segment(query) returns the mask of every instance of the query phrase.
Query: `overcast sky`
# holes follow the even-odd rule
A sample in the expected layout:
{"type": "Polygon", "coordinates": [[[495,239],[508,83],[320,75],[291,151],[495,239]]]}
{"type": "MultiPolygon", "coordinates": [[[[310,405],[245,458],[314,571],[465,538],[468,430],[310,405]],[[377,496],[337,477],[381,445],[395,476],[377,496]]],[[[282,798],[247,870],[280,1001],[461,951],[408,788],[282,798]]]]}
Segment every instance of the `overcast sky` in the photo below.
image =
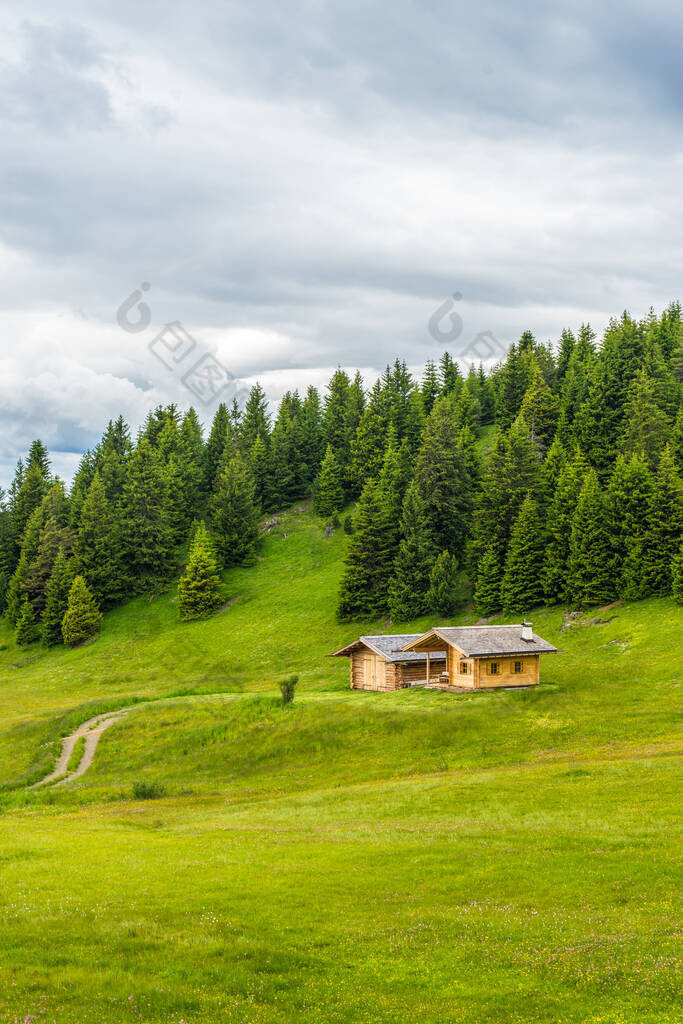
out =
{"type": "MultiPolygon", "coordinates": [[[[454,352],[488,329],[505,345],[529,327],[543,341],[588,319],[597,329],[626,306],[638,316],[681,295],[682,235],[681,218],[683,66],[680,59],[683,10],[674,2],[469,3],[354,0],[297,3],[195,0],[194,4],[89,0],[5,3],[0,52],[0,327],[0,482],[6,486],[16,460],[36,435],[50,445],[56,470],[69,478],[79,455],[120,411],[134,428],[159,401],[191,402],[179,368],[167,369],[148,345],[170,321],[178,321],[197,343],[195,354],[213,353],[241,382],[260,379],[273,399],[288,387],[324,382],[335,364],[362,368],[367,378],[398,354],[416,369],[443,350],[427,329],[430,316],[456,291],[463,329],[454,352]],[[129,334],[116,323],[119,306],[144,282],[148,329],[129,334]]],[[[194,402],[205,419],[213,406],[194,402]]]]}

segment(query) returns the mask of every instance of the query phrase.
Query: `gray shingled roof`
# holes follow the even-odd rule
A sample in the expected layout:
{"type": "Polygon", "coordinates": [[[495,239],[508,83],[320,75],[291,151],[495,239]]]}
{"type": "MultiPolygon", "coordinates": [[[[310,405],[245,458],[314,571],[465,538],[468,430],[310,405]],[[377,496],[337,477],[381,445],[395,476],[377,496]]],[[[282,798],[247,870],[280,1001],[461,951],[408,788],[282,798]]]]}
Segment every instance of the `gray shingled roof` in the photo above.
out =
{"type": "MultiPolygon", "coordinates": [[[[352,649],[361,643],[374,651],[389,663],[420,662],[426,662],[426,654],[422,652],[406,652],[401,649],[412,641],[419,639],[422,634],[404,634],[400,635],[386,635],[362,636],[356,641],[333,653],[337,655],[350,654],[352,649]]],[[[445,652],[430,652],[430,660],[439,660],[445,658],[445,652]]]]}
{"type": "MultiPolygon", "coordinates": [[[[509,625],[454,627],[437,627],[429,631],[460,650],[468,657],[475,657],[497,655],[513,655],[531,653],[553,653],[558,649],[532,632],[532,640],[522,640],[522,624],[509,625]]],[[[406,645],[412,642],[409,638],[406,645]]]]}

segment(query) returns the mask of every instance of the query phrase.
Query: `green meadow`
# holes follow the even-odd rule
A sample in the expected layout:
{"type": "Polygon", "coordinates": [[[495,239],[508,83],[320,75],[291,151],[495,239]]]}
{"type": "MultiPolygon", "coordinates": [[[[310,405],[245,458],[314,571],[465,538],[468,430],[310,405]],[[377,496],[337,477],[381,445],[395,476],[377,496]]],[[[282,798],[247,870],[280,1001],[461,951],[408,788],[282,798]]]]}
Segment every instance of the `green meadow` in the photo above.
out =
{"type": "Polygon", "coordinates": [[[153,599],[140,598],[107,614],[97,640],[74,650],[19,649],[5,624],[0,629],[0,1023],[249,1022],[442,1022],[640,1024],[681,1021],[680,693],[683,614],[668,598],[594,611],[563,632],[563,608],[541,609],[533,615],[534,629],[561,649],[541,662],[542,685],[533,690],[455,695],[417,690],[385,694],[349,692],[347,661],[325,656],[360,633],[425,628],[429,622],[339,624],[333,612],[347,539],[341,530],[326,539],[319,521],[304,508],[285,513],[265,539],[258,564],[226,573],[229,606],[204,623],[178,623],[173,589],[153,599]],[[131,709],[102,736],[93,764],[80,779],[59,788],[29,788],[52,768],[63,737],[96,714],[117,708],[131,709]],[[278,680],[294,671],[301,676],[295,702],[285,708],[279,699],[278,680]]]}

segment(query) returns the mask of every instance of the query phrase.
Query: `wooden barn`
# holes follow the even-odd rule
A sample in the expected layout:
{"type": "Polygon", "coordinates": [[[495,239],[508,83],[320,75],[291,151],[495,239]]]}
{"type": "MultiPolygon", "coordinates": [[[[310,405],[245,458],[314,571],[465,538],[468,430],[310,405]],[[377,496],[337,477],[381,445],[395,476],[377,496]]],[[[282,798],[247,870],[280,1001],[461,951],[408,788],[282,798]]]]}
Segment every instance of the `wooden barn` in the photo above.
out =
{"type": "Polygon", "coordinates": [[[348,657],[350,661],[350,687],[356,689],[387,691],[399,689],[411,685],[415,682],[425,682],[428,665],[433,675],[433,681],[437,682],[445,666],[446,652],[431,654],[403,650],[404,646],[420,638],[420,634],[363,636],[333,653],[333,657],[348,657]]]}
{"type": "Polygon", "coordinates": [[[532,632],[531,623],[522,624],[456,627],[435,627],[416,639],[407,642],[402,649],[407,652],[425,653],[428,659],[445,657],[445,672],[443,683],[446,687],[477,689],[505,687],[521,687],[537,685],[540,680],[539,658],[542,654],[555,653],[558,649],[532,632]]]}
{"type": "Polygon", "coordinates": [[[540,683],[539,660],[541,654],[557,652],[555,647],[533,633],[529,623],[511,625],[451,627],[435,627],[424,634],[363,636],[335,652],[330,656],[350,658],[350,686],[355,689],[388,691],[421,684],[460,689],[477,689],[532,686],[540,683]]]}

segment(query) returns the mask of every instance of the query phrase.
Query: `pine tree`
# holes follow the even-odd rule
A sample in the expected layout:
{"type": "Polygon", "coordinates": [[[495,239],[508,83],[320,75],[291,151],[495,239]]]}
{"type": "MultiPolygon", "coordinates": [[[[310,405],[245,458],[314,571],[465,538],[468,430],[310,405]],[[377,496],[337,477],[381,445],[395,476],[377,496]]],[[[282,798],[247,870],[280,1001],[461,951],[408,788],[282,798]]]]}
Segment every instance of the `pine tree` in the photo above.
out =
{"type": "Polygon", "coordinates": [[[62,627],[62,622],[68,606],[68,596],[75,575],[75,571],[71,560],[67,559],[64,550],[60,549],[54,564],[53,570],[47,585],[45,607],[41,621],[41,639],[49,647],[63,642],[62,627]]]}
{"type": "Polygon", "coordinates": [[[427,599],[430,583],[430,575],[434,560],[434,551],[429,539],[424,504],[417,486],[413,481],[408,487],[403,504],[400,528],[401,537],[389,587],[389,609],[392,619],[405,621],[425,614],[430,609],[427,599]]]}
{"type": "Polygon", "coordinates": [[[5,493],[0,488],[0,616],[3,612],[6,604],[7,590],[14,566],[14,540],[12,532],[10,512],[5,499],[5,493]]]}
{"type": "Polygon", "coordinates": [[[430,585],[427,597],[428,608],[441,617],[446,617],[452,614],[462,595],[459,583],[458,563],[456,558],[447,551],[443,551],[438,557],[432,569],[430,576],[430,585]]]}
{"type": "Polygon", "coordinates": [[[67,608],[62,621],[62,632],[64,643],[70,646],[76,645],[95,635],[99,630],[102,617],[94,597],[82,576],[78,574],[74,579],[69,591],[67,608]]]}
{"type": "Polygon", "coordinates": [[[576,436],[583,452],[588,460],[604,478],[609,471],[613,458],[617,438],[612,439],[607,432],[607,426],[604,414],[608,399],[608,393],[604,363],[599,361],[592,367],[590,383],[587,396],[577,410],[574,426],[576,436]]]}
{"type": "Polygon", "coordinates": [[[349,413],[351,382],[346,371],[338,367],[327,386],[327,393],[324,400],[323,432],[325,447],[330,446],[335,453],[341,464],[345,465],[348,459],[347,445],[350,445],[351,438],[347,435],[347,429],[349,413]]]}
{"type": "Polygon", "coordinates": [[[624,431],[619,442],[619,449],[627,455],[638,453],[642,454],[651,471],[656,469],[662,451],[667,441],[670,431],[669,417],[657,406],[654,384],[643,368],[634,380],[629,391],[624,413],[624,431]]]}
{"type": "Polygon", "coordinates": [[[15,634],[15,638],[18,646],[27,646],[39,639],[39,627],[36,621],[32,605],[28,599],[24,599],[17,624],[15,634]]]}
{"type": "Polygon", "coordinates": [[[522,402],[520,413],[528,427],[530,436],[533,442],[537,443],[542,451],[546,451],[551,443],[554,436],[559,414],[559,404],[557,398],[551,391],[540,370],[537,368],[530,386],[527,391],[522,402]]]}
{"type": "Polygon", "coordinates": [[[220,605],[222,598],[222,590],[216,562],[204,525],[200,524],[194,535],[186,567],[178,585],[178,612],[180,620],[190,620],[207,616],[220,605]]]}
{"type": "Polygon", "coordinates": [[[517,417],[521,408],[523,400],[531,382],[536,365],[527,339],[524,334],[519,344],[510,346],[507,359],[501,370],[497,398],[497,419],[502,428],[508,428],[517,417]]]}
{"type": "Polygon", "coordinates": [[[31,560],[23,582],[22,591],[31,603],[37,620],[41,619],[45,605],[47,585],[56,559],[61,546],[71,550],[72,538],[70,529],[58,526],[57,521],[53,515],[48,515],[44,525],[41,529],[37,552],[31,560]]]}
{"type": "Polygon", "coordinates": [[[441,357],[439,374],[441,386],[441,395],[446,396],[452,394],[458,394],[463,384],[462,376],[456,362],[446,350],[441,357]]]}
{"type": "Polygon", "coordinates": [[[121,541],[119,525],[111,511],[99,473],[96,471],[81,510],[80,523],[74,546],[79,571],[88,581],[99,604],[106,608],[116,603],[123,595],[120,559],[121,541]]]}
{"type": "Polygon", "coordinates": [[[366,480],[380,473],[386,441],[389,416],[386,404],[386,398],[379,380],[371,391],[369,401],[362,415],[355,435],[350,444],[350,457],[347,475],[350,496],[355,497],[360,493],[366,480]]]}
{"type": "Polygon", "coordinates": [[[559,387],[566,376],[570,360],[576,344],[576,340],[571,330],[566,329],[562,331],[559,351],[556,382],[559,387]]]}
{"type": "Polygon", "coordinates": [[[489,616],[500,609],[501,602],[500,595],[502,572],[498,556],[495,547],[491,546],[486,551],[479,563],[476,579],[474,597],[475,605],[482,616],[489,616]]]}
{"type": "Polygon", "coordinates": [[[319,470],[324,453],[323,438],[323,422],[320,396],[317,389],[313,386],[309,386],[303,403],[302,416],[302,449],[306,469],[307,491],[309,492],[319,470]]]}
{"type": "Polygon", "coordinates": [[[25,596],[23,589],[23,585],[29,570],[29,561],[25,552],[22,552],[13,574],[12,575],[7,586],[5,613],[6,618],[10,624],[16,625],[21,614],[21,610],[25,596]]]}
{"type": "Polygon", "coordinates": [[[425,366],[424,376],[422,381],[421,390],[425,414],[429,415],[440,393],[440,386],[439,379],[435,364],[433,360],[428,360],[425,366]]]}
{"type": "Polygon", "coordinates": [[[481,412],[481,424],[486,425],[493,423],[495,415],[495,399],[490,379],[487,376],[481,363],[477,372],[479,384],[478,396],[481,412]]]}
{"type": "Polygon", "coordinates": [[[672,432],[671,443],[672,451],[679,475],[683,473],[683,404],[678,411],[672,432]]]}
{"type": "Polygon", "coordinates": [[[395,530],[396,540],[396,546],[398,543],[402,506],[408,480],[404,477],[405,470],[397,446],[397,440],[395,428],[391,424],[387,437],[387,444],[379,477],[379,485],[388,514],[395,530]]]}
{"type": "Polygon", "coordinates": [[[273,481],[270,456],[265,443],[259,433],[254,444],[251,455],[251,467],[255,485],[255,498],[265,512],[277,507],[273,494],[273,481]]]}
{"type": "Polygon", "coordinates": [[[417,458],[415,476],[425,507],[425,511],[431,543],[437,551],[448,550],[458,558],[463,556],[468,535],[471,503],[470,483],[467,478],[465,452],[458,446],[458,434],[449,398],[441,398],[434,407],[426,424],[423,443],[417,458]]]}
{"type": "Polygon", "coordinates": [[[48,489],[48,483],[42,472],[39,464],[33,463],[27,467],[20,487],[12,506],[13,533],[18,547],[21,542],[28,522],[31,515],[40,505],[48,489]]]}
{"type": "MultiPolygon", "coordinates": [[[[215,484],[220,469],[234,453],[235,447],[235,437],[231,418],[227,408],[224,403],[220,403],[214,415],[210,432],[204,450],[204,487],[207,494],[211,492],[215,484]]],[[[253,390],[249,394],[252,401],[253,390]]],[[[252,405],[252,415],[254,410],[252,405]]],[[[241,432],[240,437],[244,436],[241,432]]]]}
{"type": "Polygon", "coordinates": [[[128,588],[135,593],[141,593],[168,578],[172,562],[172,538],[169,522],[169,500],[167,475],[158,455],[144,436],[139,440],[129,461],[121,508],[121,539],[124,569],[128,588]]]}
{"type": "Polygon", "coordinates": [[[668,444],[662,454],[654,481],[654,485],[649,509],[643,570],[646,583],[646,592],[657,595],[670,593],[672,582],[671,578],[672,562],[679,549],[681,534],[683,530],[683,486],[676,470],[673,454],[668,444]]]}
{"type": "Polygon", "coordinates": [[[324,517],[332,515],[343,507],[344,498],[341,469],[331,445],[329,443],[327,448],[314,489],[313,506],[317,515],[324,517]]]}
{"type": "Polygon", "coordinates": [[[32,442],[30,447],[26,465],[28,470],[33,466],[38,468],[46,484],[50,483],[50,465],[49,454],[47,449],[41,440],[37,439],[32,442]]]}
{"type": "Polygon", "coordinates": [[[223,566],[251,564],[254,560],[258,536],[260,511],[255,496],[255,484],[249,465],[238,452],[228,463],[218,476],[215,489],[209,503],[209,519],[218,554],[223,566]]]}
{"type": "Polygon", "coordinates": [[[672,561],[671,571],[672,585],[672,593],[674,598],[678,604],[683,604],[683,542],[672,561]]]}
{"type": "Polygon", "coordinates": [[[542,520],[536,502],[528,495],[522,505],[518,516],[513,527],[508,548],[501,588],[501,601],[505,612],[515,611],[524,612],[541,603],[543,599],[543,588],[542,579],[544,555],[544,532],[542,520]]]}
{"type": "Polygon", "coordinates": [[[619,576],[618,595],[628,600],[635,600],[645,595],[644,565],[645,542],[648,525],[648,511],[650,507],[653,485],[647,465],[640,455],[634,454],[630,459],[621,453],[617,460],[607,488],[607,513],[611,547],[619,576]]]}
{"type": "Polygon", "coordinates": [[[572,520],[567,586],[568,594],[572,602],[581,606],[597,605],[612,600],[616,595],[617,589],[616,572],[611,546],[604,499],[595,470],[590,470],[585,479],[572,520]]]}
{"type": "Polygon", "coordinates": [[[186,527],[203,505],[205,500],[204,447],[201,424],[193,407],[191,407],[183,418],[180,430],[177,458],[182,490],[186,527]]]}
{"type": "Polygon", "coordinates": [[[569,567],[571,524],[588,467],[582,454],[579,450],[561,471],[549,508],[546,522],[547,536],[543,575],[543,588],[546,599],[551,602],[569,600],[567,581],[569,567]]]}
{"type": "Polygon", "coordinates": [[[388,606],[388,597],[395,543],[395,528],[378,482],[371,478],[366,484],[359,499],[354,519],[355,531],[351,539],[341,584],[338,612],[341,619],[351,619],[366,615],[384,614],[388,606]]]}

